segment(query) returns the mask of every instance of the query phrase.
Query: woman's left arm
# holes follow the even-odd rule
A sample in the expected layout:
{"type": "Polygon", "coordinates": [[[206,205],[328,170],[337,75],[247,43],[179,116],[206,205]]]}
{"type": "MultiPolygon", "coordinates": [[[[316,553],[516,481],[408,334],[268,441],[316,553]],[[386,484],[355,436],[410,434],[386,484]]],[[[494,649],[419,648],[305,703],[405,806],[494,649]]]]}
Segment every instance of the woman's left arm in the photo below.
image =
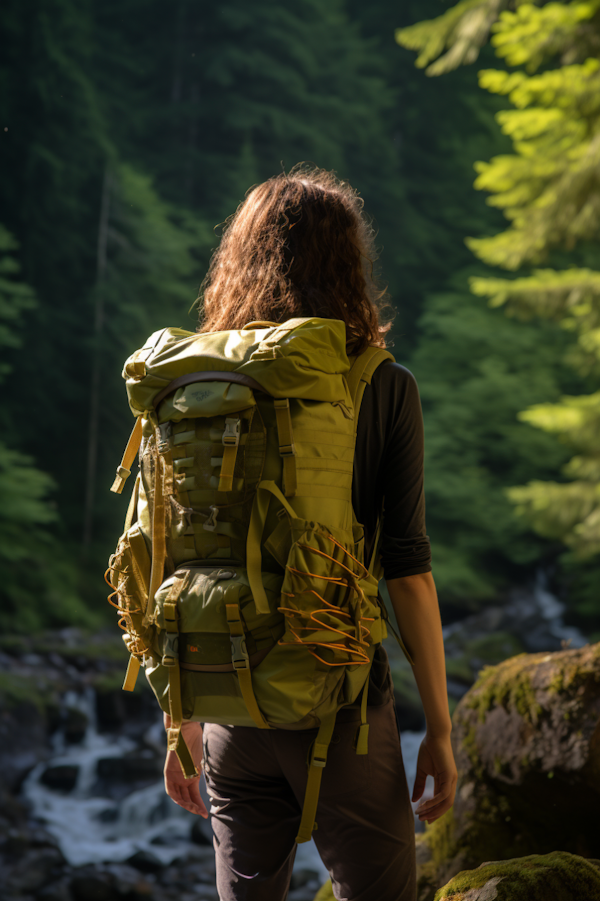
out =
{"type": "MultiPolygon", "coordinates": [[[[201,796],[199,786],[200,776],[189,778],[185,777],[175,751],[167,751],[164,770],[165,788],[167,794],[177,804],[194,814],[208,818],[208,812],[201,796]]],[[[200,723],[194,722],[183,722],[182,727],[182,734],[196,767],[200,770],[203,754],[203,735],[200,723]]],[[[166,731],[170,727],[171,721],[169,714],[164,714],[164,723],[166,731]]]]}

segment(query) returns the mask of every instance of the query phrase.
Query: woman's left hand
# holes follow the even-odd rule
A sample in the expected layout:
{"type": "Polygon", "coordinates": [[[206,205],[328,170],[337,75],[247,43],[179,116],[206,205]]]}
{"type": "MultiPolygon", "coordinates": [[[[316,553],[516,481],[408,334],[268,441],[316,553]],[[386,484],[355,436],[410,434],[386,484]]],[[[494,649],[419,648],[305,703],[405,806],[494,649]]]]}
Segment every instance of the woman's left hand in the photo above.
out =
{"type": "MultiPolygon", "coordinates": [[[[201,776],[190,778],[185,778],[175,751],[168,751],[164,769],[165,789],[168,796],[177,804],[194,814],[208,818],[208,812],[200,794],[199,784],[201,776]]],[[[200,723],[188,722],[182,724],[182,734],[197,769],[201,768],[203,752],[202,741],[202,729],[200,723]]],[[[170,725],[170,718],[165,714],[165,728],[168,729],[170,725]]]]}

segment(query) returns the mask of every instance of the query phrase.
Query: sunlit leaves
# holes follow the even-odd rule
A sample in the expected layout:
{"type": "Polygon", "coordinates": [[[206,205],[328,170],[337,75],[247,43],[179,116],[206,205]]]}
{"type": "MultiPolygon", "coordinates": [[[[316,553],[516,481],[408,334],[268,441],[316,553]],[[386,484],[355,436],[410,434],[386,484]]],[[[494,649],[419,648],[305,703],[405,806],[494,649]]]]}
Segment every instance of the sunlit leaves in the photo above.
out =
{"type": "Polygon", "coordinates": [[[551,58],[559,54],[568,54],[572,56],[575,51],[575,46],[581,38],[580,24],[591,19],[600,8],[600,0],[591,0],[591,2],[575,2],[568,4],[556,2],[548,3],[539,8],[530,3],[521,4],[514,12],[507,10],[500,15],[499,20],[492,27],[491,43],[495,47],[497,55],[506,59],[507,63],[512,66],[523,65],[530,71],[535,71],[545,59],[551,58]]]}
{"type": "Polygon", "coordinates": [[[439,75],[452,70],[463,64],[469,64],[476,60],[482,46],[486,43],[492,26],[496,21],[501,11],[514,4],[506,0],[463,0],[437,18],[419,23],[396,31],[396,41],[406,48],[419,51],[416,65],[420,68],[428,67],[425,74],[432,76],[439,75]]]}

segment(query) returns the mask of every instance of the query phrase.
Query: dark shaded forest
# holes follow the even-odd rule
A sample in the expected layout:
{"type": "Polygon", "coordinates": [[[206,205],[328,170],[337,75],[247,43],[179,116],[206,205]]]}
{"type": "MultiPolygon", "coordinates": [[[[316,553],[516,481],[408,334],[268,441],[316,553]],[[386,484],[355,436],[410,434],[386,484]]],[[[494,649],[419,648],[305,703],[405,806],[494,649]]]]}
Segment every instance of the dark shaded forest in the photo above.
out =
{"type": "Polygon", "coordinates": [[[573,334],[548,319],[519,320],[470,292],[468,277],[495,274],[466,247],[465,237],[489,237],[505,227],[505,218],[473,187],[475,162],[509,152],[511,144],[494,117],[509,101],[480,89],[476,70],[498,64],[489,45],[476,63],[431,79],[414,66],[414,53],[395,42],[395,30],[435,16],[452,4],[438,0],[374,1],[367,6],[348,0],[199,4],[193,0],[5,0],[0,15],[0,141],[1,145],[0,224],[0,586],[3,629],[23,631],[73,623],[94,628],[108,616],[102,574],[124,518],[126,503],[108,492],[132,423],[120,374],[124,360],[153,330],[168,325],[194,329],[198,314],[196,298],[221,226],[252,185],[303,160],[334,170],[359,190],[378,229],[380,279],[388,285],[395,311],[392,353],[417,376],[425,415],[427,518],[443,618],[447,622],[503,598],[514,586],[529,585],[541,569],[568,606],[568,620],[597,635],[600,628],[598,555],[579,560],[555,537],[541,537],[516,511],[505,490],[535,480],[565,481],[562,468],[572,454],[555,436],[516,418],[526,407],[593,390],[598,381],[567,364],[573,334]]]}

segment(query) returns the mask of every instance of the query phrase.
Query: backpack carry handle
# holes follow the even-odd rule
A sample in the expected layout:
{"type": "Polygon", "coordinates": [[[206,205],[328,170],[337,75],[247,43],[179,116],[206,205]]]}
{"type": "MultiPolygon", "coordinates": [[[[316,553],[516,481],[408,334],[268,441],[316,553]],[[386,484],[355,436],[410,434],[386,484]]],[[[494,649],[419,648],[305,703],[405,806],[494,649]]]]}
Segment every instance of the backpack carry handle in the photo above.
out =
{"type": "Polygon", "coordinates": [[[282,323],[275,323],[270,321],[264,320],[255,320],[248,323],[242,327],[242,331],[254,329],[263,327],[266,328],[278,327],[282,323]]]}
{"type": "Polygon", "coordinates": [[[197,382],[214,381],[228,382],[245,386],[254,391],[264,392],[262,393],[270,393],[253,378],[244,374],[231,371],[207,371],[203,372],[190,373],[179,377],[173,380],[163,389],[156,396],[153,403],[155,410],[163,399],[178,389],[197,382]]]}

